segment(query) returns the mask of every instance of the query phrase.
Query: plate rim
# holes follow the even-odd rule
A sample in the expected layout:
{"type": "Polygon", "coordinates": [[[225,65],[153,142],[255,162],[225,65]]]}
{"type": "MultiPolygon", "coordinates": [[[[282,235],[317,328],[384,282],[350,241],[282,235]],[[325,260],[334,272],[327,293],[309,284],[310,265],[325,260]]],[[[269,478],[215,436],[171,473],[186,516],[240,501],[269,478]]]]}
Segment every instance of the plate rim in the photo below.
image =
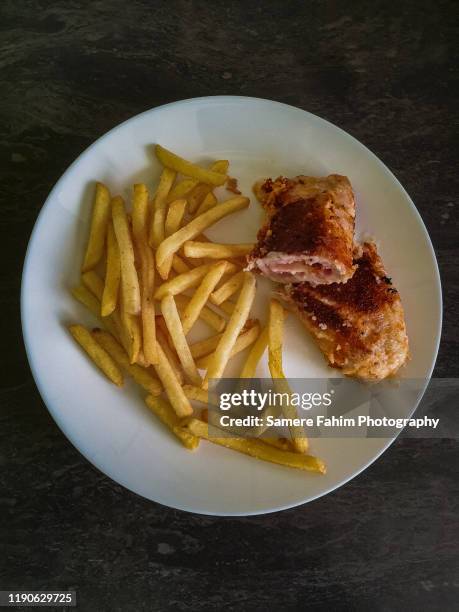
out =
{"type": "Polygon", "coordinates": [[[86,147],[64,171],[56,181],[45,200],[35,220],[29,237],[21,274],[20,307],[21,325],[24,344],[30,369],[40,396],[48,411],[59,428],[78,453],[98,471],[136,495],[164,506],[187,512],[208,516],[229,517],[263,515],[299,507],[325,496],[340,488],[358,476],[375,462],[395,441],[403,430],[384,444],[378,453],[351,475],[318,494],[296,503],[289,503],[261,510],[224,513],[179,506],[155,500],[134,490],[122,480],[116,479],[100,468],[78,448],[66,426],[59,417],[59,411],[55,406],[40,378],[38,362],[33,353],[25,316],[26,300],[26,283],[31,260],[30,255],[38,235],[46,211],[65,178],[86,154],[90,152],[96,145],[124,126],[144,116],[156,113],[175,106],[186,106],[196,104],[221,102],[225,103],[261,103],[288,109],[299,114],[303,114],[316,121],[323,122],[363,149],[366,153],[395,184],[404,196],[421,227],[434,264],[433,268],[436,285],[436,297],[438,301],[439,311],[435,345],[425,386],[413,410],[416,411],[428,385],[436,364],[442,335],[443,315],[443,298],[441,278],[436,254],[429,233],[421,215],[413,201],[401,183],[389,168],[366,145],[337,125],[313,113],[295,106],[274,100],[250,96],[228,95],[218,95],[214,96],[204,96],[178,100],[148,109],[126,119],[103,134],[86,147]]]}

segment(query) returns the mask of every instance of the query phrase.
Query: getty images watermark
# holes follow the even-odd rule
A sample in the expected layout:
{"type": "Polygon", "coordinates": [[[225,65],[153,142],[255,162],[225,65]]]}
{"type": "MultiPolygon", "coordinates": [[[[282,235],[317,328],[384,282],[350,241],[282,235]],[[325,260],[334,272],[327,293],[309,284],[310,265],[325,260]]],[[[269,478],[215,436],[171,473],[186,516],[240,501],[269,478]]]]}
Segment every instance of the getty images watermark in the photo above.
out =
{"type": "Polygon", "coordinates": [[[457,403],[459,387],[459,379],[406,379],[383,381],[376,384],[365,384],[352,379],[328,378],[324,379],[295,379],[274,381],[270,379],[223,379],[212,381],[209,388],[208,419],[210,436],[289,437],[289,427],[301,427],[307,437],[395,437],[403,431],[405,437],[429,437],[456,438],[459,431],[458,422],[454,408],[457,403]],[[419,403],[424,392],[424,400],[419,403]]]}

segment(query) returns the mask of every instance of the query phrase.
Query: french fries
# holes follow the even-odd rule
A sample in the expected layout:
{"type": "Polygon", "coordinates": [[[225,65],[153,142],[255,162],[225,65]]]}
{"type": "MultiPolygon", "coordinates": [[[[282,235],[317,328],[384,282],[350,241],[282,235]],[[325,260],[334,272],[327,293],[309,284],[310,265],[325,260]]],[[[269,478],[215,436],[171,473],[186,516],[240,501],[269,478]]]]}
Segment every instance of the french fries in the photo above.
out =
{"type": "Polygon", "coordinates": [[[202,340],[194,343],[190,345],[190,349],[191,353],[195,359],[202,357],[211,353],[216,347],[223,333],[219,333],[202,340]]]}
{"type": "MultiPolygon", "coordinates": [[[[285,378],[282,365],[283,324],[285,315],[282,305],[276,299],[271,299],[269,311],[268,338],[268,363],[271,375],[280,392],[291,393],[289,386],[285,378]]],[[[296,450],[301,453],[305,453],[308,448],[308,442],[306,437],[302,428],[298,426],[293,425],[289,428],[292,438],[292,442],[296,450]]],[[[292,406],[283,406],[284,415],[288,418],[295,419],[297,415],[295,408],[292,406]]]]}
{"type": "Polygon", "coordinates": [[[184,175],[196,179],[200,182],[215,186],[223,185],[226,182],[227,178],[226,174],[221,173],[205,169],[182,158],[161,146],[158,143],[155,148],[155,152],[158,159],[164,166],[184,175]]]}
{"type": "Polygon", "coordinates": [[[235,257],[245,256],[253,250],[253,244],[220,244],[208,242],[186,241],[183,247],[185,256],[189,258],[200,257],[215,259],[225,259],[235,257]]]}
{"type": "Polygon", "coordinates": [[[121,290],[123,298],[125,311],[130,314],[138,314],[140,311],[140,288],[135,264],[134,251],[124,201],[120,196],[116,196],[112,201],[112,215],[114,230],[119,248],[121,267],[121,290]]]}
{"type": "Polygon", "coordinates": [[[124,384],[123,376],[117,365],[110,356],[94,339],[89,331],[84,327],[80,325],[72,325],[68,327],[69,331],[77,343],[81,346],[91,359],[96,366],[100,369],[111,382],[120,387],[124,384]]]}
{"type": "Polygon", "coordinates": [[[195,450],[199,445],[199,438],[181,428],[181,422],[168,402],[159,397],[150,396],[145,397],[145,401],[147,405],[152,411],[171,431],[182,443],[188,450],[195,450]]]}
{"type": "Polygon", "coordinates": [[[134,238],[137,242],[144,242],[147,238],[147,230],[149,218],[149,207],[148,196],[149,198],[148,190],[145,184],[141,183],[133,184],[133,192],[132,211],[131,215],[132,219],[132,231],[134,238]]]}
{"type": "MultiPolygon", "coordinates": [[[[267,427],[263,426],[255,427],[243,428],[233,425],[223,427],[221,423],[221,415],[218,410],[205,408],[202,409],[199,418],[196,414],[195,417],[215,428],[219,429],[233,436],[241,437],[247,439],[260,439],[267,427]]],[[[267,443],[278,448],[282,448],[285,450],[294,450],[288,441],[284,439],[288,444],[278,443],[279,438],[263,438],[263,442],[267,443]]],[[[214,407],[218,406],[218,394],[214,403],[214,407]]],[[[217,432],[213,431],[212,437],[218,437],[217,432]]],[[[190,394],[191,395],[195,394],[193,389],[190,394]]]]}
{"type": "Polygon", "coordinates": [[[226,175],[228,170],[229,165],[229,161],[227,160],[218,160],[211,165],[211,170],[214,172],[220,173],[221,174],[226,175]]]}
{"type": "Polygon", "coordinates": [[[135,315],[128,313],[121,305],[121,321],[123,326],[125,337],[127,340],[127,348],[131,365],[138,362],[141,349],[141,327],[139,318],[135,315]]]}
{"type": "Polygon", "coordinates": [[[144,243],[142,250],[141,277],[141,311],[142,333],[142,347],[146,362],[150,364],[156,363],[157,359],[156,346],[155,313],[155,307],[153,295],[154,289],[154,256],[148,245],[144,243]]]}
{"type": "Polygon", "coordinates": [[[219,306],[235,293],[239,290],[242,285],[244,278],[244,271],[238,272],[224,283],[216,290],[210,295],[210,301],[215,305],[219,306]]]}
{"type": "MultiPolygon", "coordinates": [[[[196,267],[204,264],[207,263],[203,258],[194,258],[190,260],[189,261],[187,257],[187,261],[191,266],[196,267]]],[[[206,242],[210,242],[210,240],[205,236],[206,235],[202,233],[195,237],[202,241],[206,242]]],[[[184,258],[183,248],[180,250],[184,258]]],[[[195,217],[193,218],[196,218],[196,214],[195,217]]]]}
{"type": "Polygon", "coordinates": [[[142,330],[139,317],[126,311],[124,296],[121,292],[120,299],[120,319],[124,337],[125,339],[125,346],[129,356],[129,360],[131,363],[135,363],[139,360],[139,356],[142,346],[142,330]]]}
{"type": "Polygon", "coordinates": [[[256,281],[254,276],[249,272],[244,272],[244,279],[240,294],[233,313],[218,344],[209,364],[206,377],[203,382],[203,388],[208,388],[208,380],[214,378],[220,378],[229,359],[233,348],[239,334],[246,322],[255,296],[256,281]]]}
{"type": "Polygon", "coordinates": [[[134,239],[139,257],[140,276],[141,309],[142,345],[143,354],[146,364],[150,365],[157,361],[155,319],[155,308],[153,296],[155,280],[155,274],[154,255],[147,242],[148,210],[148,192],[145,184],[135,184],[132,211],[132,222],[134,239]]]}
{"type": "Polygon", "coordinates": [[[234,311],[235,303],[231,301],[227,300],[218,305],[218,308],[224,312],[226,314],[231,316],[234,311]]]}
{"type": "Polygon", "coordinates": [[[159,246],[156,253],[157,265],[161,266],[167,258],[177,252],[186,241],[191,240],[197,236],[206,229],[224,217],[232,213],[247,207],[249,204],[249,199],[241,196],[230,199],[212,208],[206,212],[200,215],[176,232],[164,240],[159,246]]]}
{"type": "Polygon", "coordinates": [[[269,306],[268,342],[269,356],[268,364],[272,378],[277,378],[281,379],[285,378],[282,365],[283,324],[284,322],[285,312],[279,301],[271,298],[269,306]]]}
{"type": "Polygon", "coordinates": [[[160,344],[173,371],[181,386],[184,384],[184,376],[182,368],[165,322],[162,315],[157,317],[157,340],[160,344]]]}
{"type": "Polygon", "coordinates": [[[185,337],[185,333],[173,296],[169,294],[161,300],[161,310],[168,330],[184,372],[190,383],[199,386],[202,381],[189,348],[187,341],[185,337]]]}
{"type": "Polygon", "coordinates": [[[198,401],[204,404],[208,404],[208,391],[201,388],[202,387],[198,387],[191,385],[184,385],[183,388],[185,395],[191,400],[198,401]]]}
{"type": "Polygon", "coordinates": [[[115,309],[117,305],[119,288],[121,276],[120,255],[118,245],[114,231],[112,222],[110,220],[107,230],[107,257],[106,266],[105,283],[102,298],[101,309],[101,313],[103,317],[110,315],[115,309]]]}
{"type": "MultiPolygon", "coordinates": [[[[259,334],[260,328],[259,324],[256,323],[245,331],[241,331],[229,355],[230,358],[242,351],[256,341],[259,334]]],[[[211,354],[202,357],[196,361],[196,364],[199,369],[207,369],[212,359],[213,355],[211,354]]]]}
{"type": "Polygon", "coordinates": [[[161,175],[159,185],[153,203],[153,211],[150,231],[149,242],[150,246],[157,248],[164,238],[164,228],[167,206],[167,197],[175,177],[175,173],[173,170],[165,167],[161,175]]]}
{"type": "MultiPolygon", "coordinates": [[[[202,182],[197,185],[187,196],[190,214],[196,214],[196,210],[201,207],[203,203],[209,195],[213,195],[212,192],[213,185],[202,182]]],[[[219,160],[211,165],[210,170],[217,173],[226,174],[229,163],[227,160],[219,160]]]]}
{"type": "Polygon", "coordinates": [[[204,198],[196,211],[196,216],[198,216],[203,213],[212,208],[217,204],[217,199],[213,193],[209,192],[204,198]]]}
{"type": "MultiPolygon", "coordinates": [[[[94,301],[91,305],[87,296],[83,290],[89,290],[93,296],[97,299],[99,313],[97,314],[100,318],[101,308],[101,302],[104,291],[104,282],[100,277],[95,270],[90,270],[81,275],[81,280],[83,284],[73,290],[73,294],[76,299],[83,303],[88,308],[92,310],[94,306],[94,301]]],[[[118,308],[108,316],[101,319],[103,325],[113,334],[120,339],[126,349],[129,347],[129,342],[118,308]]]]}
{"type": "MultiPolygon", "coordinates": [[[[249,205],[249,199],[239,195],[219,203],[213,189],[226,183],[228,190],[239,194],[235,178],[228,181],[228,160],[217,160],[206,169],[179,156],[157,144],[154,150],[163,167],[152,203],[146,185],[139,183],[133,186],[132,210],[126,209],[124,200],[119,196],[111,197],[108,188],[97,182],[91,221],[91,229],[81,270],[81,284],[72,289],[72,295],[92,312],[105,329],[95,328],[91,332],[81,325],[70,325],[69,331],[99,369],[117,386],[123,386],[125,375],[130,376],[148,395],[145,400],[147,406],[188,450],[197,449],[201,438],[259,459],[298,469],[324,474],[326,468],[321,460],[306,454],[308,442],[301,427],[290,426],[291,439],[274,437],[260,438],[268,426],[264,424],[244,430],[244,437],[239,437],[240,429],[222,428],[231,435],[209,435],[208,423],[220,426],[216,412],[210,412],[212,405],[218,406],[218,394],[209,393],[209,380],[221,378],[231,357],[250,346],[239,379],[250,379],[256,375],[256,368],[267,346],[269,367],[275,389],[291,395],[291,391],[282,368],[283,324],[284,310],[277,300],[270,300],[268,324],[262,328],[257,319],[249,318],[256,291],[255,276],[243,270],[246,256],[254,248],[252,243],[213,243],[203,232],[221,219],[249,205]],[[214,330],[213,335],[190,345],[187,336],[199,318],[214,330]],[[205,405],[197,411],[201,419],[194,418],[191,401],[205,405]],[[161,314],[155,313],[155,300],[160,303],[161,314]],[[203,380],[199,370],[206,370],[203,380]]],[[[289,406],[282,408],[286,417],[296,418],[296,410],[289,406]]]]}
{"type": "Polygon", "coordinates": [[[113,315],[101,318],[101,306],[100,302],[94,294],[83,285],[79,285],[71,289],[71,293],[74,298],[81,303],[99,319],[104,327],[111,333],[117,337],[119,334],[119,330],[114,320],[113,315]]]}
{"type": "Polygon", "coordinates": [[[289,440],[285,438],[261,438],[264,443],[282,450],[289,451],[293,450],[289,440]]]}
{"type": "Polygon", "coordinates": [[[107,226],[110,218],[110,195],[109,191],[105,185],[98,182],[96,185],[96,189],[92,215],[90,233],[81,271],[85,272],[95,267],[101,259],[103,254],[105,242],[107,226]]]}
{"type": "Polygon", "coordinates": [[[192,414],[193,410],[191,405],[183,390],[182,386],[177,378],[171,365],[168,360],[160,343],[157,343],[158,362],[153,366],[165,390],[167,396],[177,416],[181,418],[192,414]]]}
{"type": "Polygon", "coordinates": [[[182,318],[183,332],[186,336],[193,326],[213,290],[222,277],[225,272],[227,264],[224,260],[211,267],[196,290],[190,301],[184,310],[182,318]]]}
{"type": "Polygon", "coordinates": [[[268,344],[268,327],[264,327],[252,347],[248,355],[239,375],[240,379],[254,378],[256,368],[261,358],[265,351],[268,344]]]}
{"type": "Polygon", "coordinates": [[[187,203],[187,199],[177,199],[169,204],[165,224],[165,235],[166,237],[176,232],[180,228],[185,212],[187,203]]]}
{"type": "Polygon", "coordinates": [[[178,199],[185,198],[196,186],[200,182],[194,179],[186,178],[176,184],[171,190],[167,198],[167,202],[170,203],[178,199]]]}
{"type": "MultiPolygon", "coordinates": [[[[180,199],[174,201],[170,204],[165,223],[165,229],[164,236],[166,237],[176,232],[180,227],[185,213],[187,202],[185,199],[180,199]]],[[[162,279],[165,280],[168,278],[173,262],[174,255],[168,257],[164,263],[160,266],[158,266],[158,271],[162,279]]]]}
{"type": "Polygon", "coordinates": [[[174,254],[172,258],[172,269],[178,274],[182,274],[191,270],[190,265],[189,267],[187,263],[176,254],[174,254]]]}
{"type": "MultiPolygon", "coordinates": [[[[213,205],[217,203],[217,199],[212,192],[212,186],[205,183],[199,183],[188,195],[188,207],[190,214],[198,214],[197,210],[202,209],[199,213],[200,214],[213,207],[213,205]]],[[[218,172],[221,174],[226,174],[229,163],[226,159],[221,159],[213,164],[209,169],[213,172],[218,172]]]]}
{"type": "Polygon", "coordinates": [[[136,364],[131,364],[127,355],[124,349],[116,340],[112,335],[99,329],[94,329],[91,334],[94,338],[110,356],[118,366],[134,379],[134,381],[142,387],[149,393],[156,396],[162,392],[162,386],[158,379],[153,376],[149,370],[136,364]]]}
{"type": "Polygon", "coordinates": [[[157,289],[154,295],[155,299],[160,300],[169,293],[172,295],[176,295],[199,284],[201,280],[208,272],[210,268],[210,264],[206,264],[192,269],[187,272],[183,273],[164,283],[157,289]]]}
{"type": "MultiPolygon", "coordinates": [[[[83,284],[97,299],[99,304],[99,314],[101,310],[100,304],[103,296],[104,287],[104,283],[101,277],[93,270],[83,273],[81,277],[83,284]]],[[[118,308],[110,315],[103,318],[104,325],[108,320],[112,320],[115,328],[116,328],[116,336],[121,339],[124,347],[128,349],[130,342],[118,308]]],[[[113,329],[108,329],[113,333],[113,329]]]]}
{"type": "MultiPolygon", "coordinates": [[[[94,294],[84,285],[79,285],[71,289],[71,293],[74,298],[81,303],[97,317],[97,318],[101,319],[101,307],[100,302],[94,294]]],[[[104,322],[108,320],[106,319],[104,322]]]]}
{"type": "MultiPolygon", "coordinates": [[[[221,332],[224,328],[226,324],[226,320],[213,310],[206,306],[204,306],[201,310],[199,314],[199,318],[209,326],[217,332],[221,332]]],[[[182,313],[189,303],[190,299],[189,297],[180,294],[175,296],[175,300],[178,306],[180,313],[182,313]]]]}
{"type": "Polygon", "coordinates": [[[211,442],[256,458],[262,460],[297,469],[324,474],[326,470],[324,463],[319,459],[310,455],[300,454],[279,449],[272,446],[259,439],[236,437],[236,436],[217,438],[209,435],[208,424],[195,418],[192,418],[182,426],[182,429],[196,436],[207,440],[211,442]]]}
{"type": "Polygon", "coordinates": [[[104,288],[104,281],[95,270],[91,270],[86,272],[81,275],[81,279],[84,286],[88,288],[99,301],[101,302],[103,296],[104,288]]]}
{"type": "Polygon", "coordinates": [[[190,214],[196,214],[196,210],[200,207],[202,203],[212,190],[212,186],[204,183],[199,183],[187,197],[188,203],[188,207],[190,214]]]}

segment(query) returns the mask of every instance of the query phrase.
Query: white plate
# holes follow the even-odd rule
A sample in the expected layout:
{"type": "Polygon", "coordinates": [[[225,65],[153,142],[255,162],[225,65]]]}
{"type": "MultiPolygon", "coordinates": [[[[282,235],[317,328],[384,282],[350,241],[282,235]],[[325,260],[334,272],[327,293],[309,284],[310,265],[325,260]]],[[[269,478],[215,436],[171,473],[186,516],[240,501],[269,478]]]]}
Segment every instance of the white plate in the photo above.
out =
{"type": "MultiPolygon", "coordinates": [[[[406,314],[412,359],[402,375],[406,377],[430,377],[436,357],[441,329],[441,288],[436,260],[428,234],[412,201],[390,171],[364,146],[334,125],[299,109],[271,101],[240,97],[208,97],[177,102],[139,114],[109,132],[86,150],[63,175],[50,194],[38,218],[28,248],[22,282],[22,318],[24,337],[31,368],[41,395],[58,426],[89,461],[114,480],[141,495],[168,506],[200,513],[222,515],[246,515],[280,510],[313,500],[340,486],[369,466],[390,445],[386,439],[316,439],[311,442],[313,452],[327,461],[327,476],[317,476],[258,461],[206,442],[193,454],[183,449],[143,405],[141,390],[130,384],[122,392],[106,382],[71,339],[64,325],[78,320],[91,325],[96,321],[68,296],[68,288],[77,283],[87,233],[94,180],[106,182],[113,192],[129,197],[131,185],[141,180],[153,187],[161,171],[150,146],[157,142],[198,163],[225,157],[230,160],[230,175],[237,177],[243,193],[251,197],[252,182],[263,176],[340,173],[349,176],[357,196],[357,231],[376,235],[386,267],[401,295],[406,314]]],[[[330,377],[324,359],[294,317],[289,317],[286,330],[285,369],[288,377],[330,377]]],[[[209,234],[222,241],[243,242],[253,241],[263,215],[253,196],[249,209],[220,222],[209,234]]],[[[255,309],[263,319],[269,283],[262,281],[255,309]]],[[[258,375],[268,375],[266,364],[261,363],[258,375]]]]}

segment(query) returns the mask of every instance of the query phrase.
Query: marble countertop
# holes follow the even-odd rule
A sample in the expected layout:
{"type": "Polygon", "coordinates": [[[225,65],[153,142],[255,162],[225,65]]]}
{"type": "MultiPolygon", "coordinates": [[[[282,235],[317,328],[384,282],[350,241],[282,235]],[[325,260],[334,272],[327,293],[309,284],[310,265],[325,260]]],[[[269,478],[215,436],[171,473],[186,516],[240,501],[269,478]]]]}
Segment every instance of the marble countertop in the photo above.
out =
{"type": "Polygon", "coordinates": [[[204,95],[233,94],[270,98],[304,108],[342,127],[372,150],[395,173],[416,203],[433,241],[442,275],[445,315],[442,344],[434,374],[441,377],[459,376],[459,336],[458,149],[453,127],[458,118],[457,81],[457,25],[453,1],[295,2],[162,2],[105,0],[89,3],[74,1],[7,0],[2,4],[0,71],[1,190],[0,245],[2,256],[0,386],[0,549],[0,589],[76,589],[81,610],[407,610],[453,610],[458,599],[458,444],[451,440],[398,440],[373,466],[341,489],[306,506],[267,516],[231,519],[204,517],[164,508],[128,492],[92,467],[70,444],[49,416],[32,379],[21,338],[19,306],[20,277],[27,241],[40,208],[53,184],[81,151],[115,125],[137,113],[170,101],[204,95]]]}

